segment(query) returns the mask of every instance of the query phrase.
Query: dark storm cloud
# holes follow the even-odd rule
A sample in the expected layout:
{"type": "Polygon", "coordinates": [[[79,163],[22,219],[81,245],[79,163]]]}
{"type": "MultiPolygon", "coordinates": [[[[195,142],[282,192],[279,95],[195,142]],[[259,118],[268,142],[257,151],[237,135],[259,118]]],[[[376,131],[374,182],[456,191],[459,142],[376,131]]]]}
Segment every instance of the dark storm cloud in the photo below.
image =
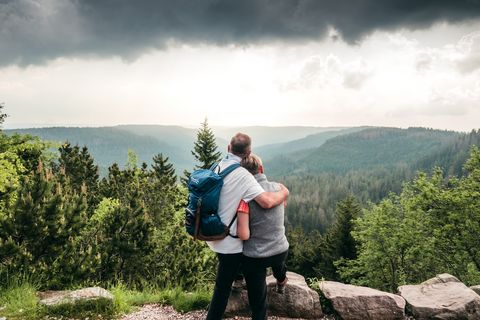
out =
{"type": "Polygon", "coordinates": [[[412,29],[429,27],[434,22],[442,21],[457,22],[480,16],[480,0],[163,0],[0,0],[0,65],[40,63],[53,58],[65,56],[120,56],[124,58],[132,58],[149,49],[166,47],[169,40],[194,44],[203,43],[220,45],[231,44],[246,45],[277,40],[290,41],[318,40],[325,36],[329,27],[334,27],[347,42],[352,43],[361,40],[363,36],[379,29],[389,30],[400,27],[412,29]]]}

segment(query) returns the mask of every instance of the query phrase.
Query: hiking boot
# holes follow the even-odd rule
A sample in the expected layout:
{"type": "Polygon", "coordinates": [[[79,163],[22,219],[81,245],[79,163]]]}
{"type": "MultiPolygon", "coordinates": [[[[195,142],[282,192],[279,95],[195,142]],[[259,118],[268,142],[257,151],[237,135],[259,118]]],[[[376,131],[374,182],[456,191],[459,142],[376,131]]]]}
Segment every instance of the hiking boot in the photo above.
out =
{"type": "Polygon", "coordinates": [[[277,279],[276,286],[276,292],[280,294],[283,294],[285,292],[285,288],[288,281],[288,278],[286,277],[283,282],[279,282],[277,279]]]}

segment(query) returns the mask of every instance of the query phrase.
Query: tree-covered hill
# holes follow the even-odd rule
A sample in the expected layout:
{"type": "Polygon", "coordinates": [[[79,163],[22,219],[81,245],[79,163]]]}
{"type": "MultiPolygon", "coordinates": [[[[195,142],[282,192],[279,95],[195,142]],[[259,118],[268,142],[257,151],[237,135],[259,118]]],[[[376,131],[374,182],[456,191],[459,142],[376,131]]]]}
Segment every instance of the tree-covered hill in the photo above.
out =
{"type": "Polygon", "coordinates": [[[337,136],[328,140],[317,149],[298,151],[293,154],[287,154],[275,160],[266,163],[270,173],[276,176],[298,174],[311,174],[325,172],[344,174],[350,171],[361,170],[369,170],[379,168],[391,168],[400,165],[411,165],[453,144],[462,135],[457,132],[418,128],[401,129],[397,128],[369,128],[356,132],[337,136]]]}
{"type": "MultiPolygon", "coordinates": [[[[122,164],[126,163],[128,150],[131,149],[135,151],[140,161],[150,163],[152,158],[155,154],[162,153],[170,157],[171,161],[174,162],[177,168],[186,168],[191,166],[191,160],[184,147],[178,147],[177,144],[170,144],[151,136],[137,134],[119,127],[80,128],[70,127],[53,127],[49,128],[37,128],[25,129],[5,130],[5,133],[10,134],[16,132],[22,134],[28,134],[40,137],[42,139],[61,143],[68,141],[73,144],[86,145],[99,166],[102,173],[114,162],[122,164]]],[[[192,145],[193,137],[190,142],[192,145]]]]}
{"type": "Polygon", "coordinates": [[[245,127],[212,127],[217,137],[220,137],[228,141],[235,133],[240,132],[247,133],[252,139],[252,145],[254,150],[260,147],[272,144],[289,142],[290,141],[304,138],[309,135],[323,132],[347,129],[343,127],[325,127],[291,126],[276,127],[260,126],[249,126],[245,127]]]}
{"type": "Polygon", "coordinates": [[[287,152],[293,159],[297,151],[301,151],[300,155],[304,154],[308,150],[320,147],[323,144],[328,140],[337,136],[360,131],[367,128],[365,127],[353,127],[355,128],[338,129],[311,134],[303,138],[281,143],[275,143],[262,146],[254,149],[254,152],[261,156],[264,160],[268,160],[278,155],[281,155],[287,152]]]}
{"type": "MultiPolygon", "coordinates": [[[[331,159],[328,168],[334,168],[338,171],[328,170],[321,171],[317,167],[309,171],[299,170],[303,169],[301,161],[305,159],[296,154],[301,160],[295,161],[291,155],[285,163],[286,155],[276,162],[265,161],[266,174],[273,180],[280,181],[287,185],[290,190],[289,204],[286,210],[289,223],[294,227],[300,226],[305,232],[316,230],[324,232],[335,219],[334,215],[336,203],[352,193],[364,206],[370,201],[377,202],[392,193],[399,193],[403,183],[413,179],[417,171],[431,172],[436,167],[441,167],[447,176],[460,176],[463,172],[462,167],[468,158],[470,150],[472,145],[480,146],[480,131],[473,131],[467,134],[414,128],[410,129],[388,129],[388,135],[395,131],[400,132],[400,136],[421,137],[419,142],[412,143],[404,141],[406,145],[396,147],[402,150],[409,150],[410,159],[403,154],[398,156],[399,161],[390,163],[386,165],[380,164],[373,166],[379,157],[392,157],[392,155],[377,155],[375,144],[373,132],[381,132],[386,129],[376,128],[360,132],[337,137],[328,141],[325,145],[338,141],[339,145],[332,145],[328,146],[330,152],[343,148],[346,160],[358,158],[362,155],[365,159],[369,159],[366,151],[362,153],[362,147],[368,146],[371,153],[371,163],[364,162],[363,166],[347,171],[348,168],[341,167],[343,160],[338,152],[339,159],[335,158],[330,154],[331,159]],[[348,144],[346,138],[353,135],[352,143],[348,144]],[[414,149],[424,145],[428,151],[414,149]],[[432,137],[438,135],[437,141],[432,137]],[[368,140],[362,143],[361,139],[368,140]],[[290,171],[286,164],[290,165],[290,171]]],[[[386,138],[380,135],[380,146],[388,152],[386,138]]],[[[392,141],[403,141],[397,137],[393,137],[392,141]]],[[[316,150],[324,150],[322,146],[316,150]]]]}
{"type": "MultiPolygon", "coordinates": [[[[68,141],[72,144],[77,144],[88,147],[103,175],[111,164],[115,162],[123,165],[126,161],[128,149],[132,149],[138,156],[140,161],[150,163],[153,155],[161,153],[169,157],[179,174],[185,169],[190,170],[193,166],[194,160],[190,154],[196,135],[196,129],[179,126],[155,125],[121,125],[112,127],[60,127],[38,128],[4,130],[8,135],[16,132],[22,134],[30,134],[44,139],[61,143],[68,141]]],[[[302,138],[312,133],[328,131],[327,136],[335,135],[334,131],[342,128],[302,127],[266,127],[258,126],[256,127],[219,128],[214,131],[216,138],[216,142],[221,152],[225,152],[229,139],[238,131],[246,132],[252,136],[254,146],[272,143],[287,143],[294,139],[302,138]]],[[[312,144],[319,146],[322,142],[312,144]]]]}

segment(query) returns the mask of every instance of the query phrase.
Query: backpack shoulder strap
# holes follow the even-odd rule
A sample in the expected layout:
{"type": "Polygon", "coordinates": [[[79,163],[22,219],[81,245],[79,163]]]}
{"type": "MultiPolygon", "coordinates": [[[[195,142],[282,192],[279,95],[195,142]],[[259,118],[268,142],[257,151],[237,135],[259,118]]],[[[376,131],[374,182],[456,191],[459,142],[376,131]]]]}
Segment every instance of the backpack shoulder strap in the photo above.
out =
{"type": "Polygon", "coordinates": [[[219,163],[215,163],[208,169],[211,171],[213,171],[218,167],[219,163]]]}
{"type": "Polygon", "coordinates": [[[236,164],[233,164],[228,167],[220,172],[219,175],[222,179],[224,178],[230,173],[239,167],[240,167],[240,164],[238,163],[234,163],[236,164]]]}
{"type": "MultiPolygon", "coordinates": [[[[238,213],[235,213],[235,214],[228,226],[228,229],[231,230],[230,229],[236,219],[238,215],[238,213]]],[[[232,235],[230,232],[230,231],[228,233],[228,237],[229,236],[233,238],[239,238],[238,235],[232,235]]]]}

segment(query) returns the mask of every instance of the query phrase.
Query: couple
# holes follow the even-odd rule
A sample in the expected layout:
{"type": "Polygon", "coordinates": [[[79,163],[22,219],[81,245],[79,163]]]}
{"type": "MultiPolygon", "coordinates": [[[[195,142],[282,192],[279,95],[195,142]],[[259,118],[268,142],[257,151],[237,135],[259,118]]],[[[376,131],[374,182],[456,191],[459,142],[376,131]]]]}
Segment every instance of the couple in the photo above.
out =
{"type": "Polygon", "coordinates": [[[263,172],[263,167],[259,158],[251,154],[251,140],[249,136],[238,132],[232,139],[228,147],[228,154],[219,164],[216,169],[220,172],[232,164],[241,163],[242,167],[236,169],[225,177],[219,200],[218,214],[224,223],[232,220],[238,210],[238,216],[231,228],[231,233],[239,237],[228,236],[221,240],[207,242],[209,246],[217,255],[219,261],[214,291],[206,319],[211,320],[222,319],[228,300],[233,282],[241,265],[246,280],[250,307],[252,311],[252,319],[267,319],[266,278],[266,267],[272,266],[277,282],[278,291],[281,291],[287,280],[286,276],[285,261],[288,249],[288,245],[283,224],[283,204],[289,194],[288,189],[281,184],[268,182],[263,172]]]}

